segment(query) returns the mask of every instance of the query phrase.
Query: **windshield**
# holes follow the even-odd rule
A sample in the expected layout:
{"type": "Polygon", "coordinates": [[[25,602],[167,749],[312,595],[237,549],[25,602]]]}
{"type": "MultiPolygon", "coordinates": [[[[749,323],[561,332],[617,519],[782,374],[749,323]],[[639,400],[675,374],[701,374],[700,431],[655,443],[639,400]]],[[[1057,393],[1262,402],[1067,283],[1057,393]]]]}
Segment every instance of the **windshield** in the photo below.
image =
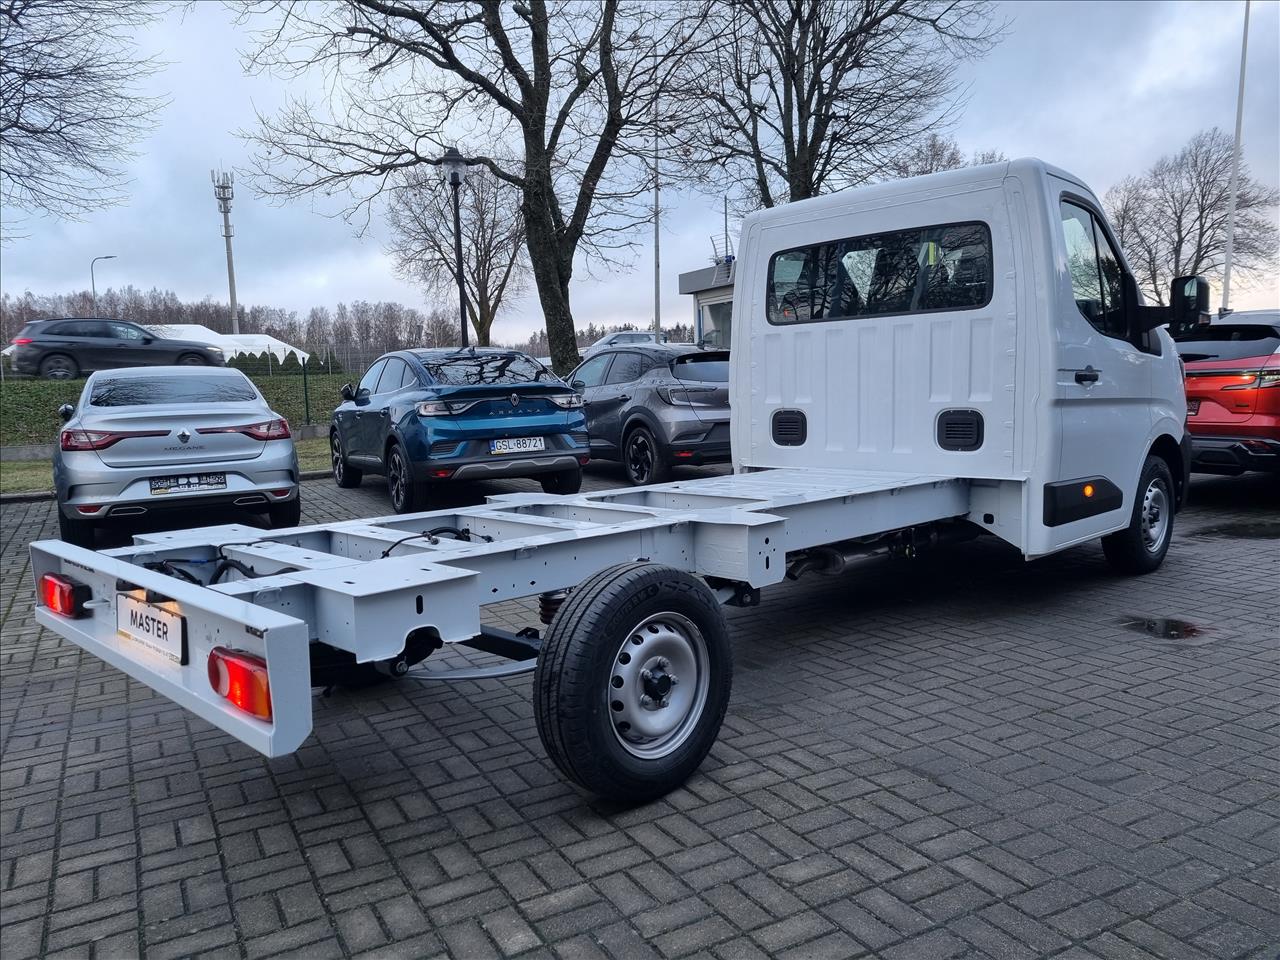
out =
{"type": "Polygon", "coordinates": [[[1177,349],[1184,362],[1212,360],[1230,361],[1271,355],[1280,349],[1280,328],[1262,324],[1216,324],[1205,330],[1197,330],[1186,339],[1177,341],[1177,349]]]}
{"type": "Polygon", "coordinates": [[[444,356],[419,356],[431,377],[437,384],[456,385],[479,385],[542,382],[555,382],[555,376],[531,358],[521,354],[481,354],[460,353],[444,356]]]}
{"type": "Polygon", "coordinates": [[[672,364],[673,375],[680,380],[693,381],[727,383],[729,379],[729,363],[727,354],[715,353],[711,354],[696,354],[677,358],[672,364]]]}
{"type": "Polygon", "coordinates": [[[91,405],[101,407],[114,407],[135,405],[238,402],[256,401],[259,397],[250,382],[244,376],[170,375],[148,377],[108,378],[95,381],[89,401],[91,405]]]}

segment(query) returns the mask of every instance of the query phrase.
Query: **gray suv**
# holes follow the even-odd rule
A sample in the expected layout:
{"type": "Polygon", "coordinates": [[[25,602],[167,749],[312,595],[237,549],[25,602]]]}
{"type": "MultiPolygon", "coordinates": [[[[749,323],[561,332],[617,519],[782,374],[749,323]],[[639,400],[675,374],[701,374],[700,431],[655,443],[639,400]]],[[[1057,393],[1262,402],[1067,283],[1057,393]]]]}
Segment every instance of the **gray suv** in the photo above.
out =
{"type": "Polygon", "coordinates": [[[17,372],[52,379],[73,379],[98,370],[155,365],[224,366],[225,358],[222,349],[202,342],[166,339],[136,324],[120,320],[92,318],[65,318],[29,322],[12,341],[14,367],[17,372]]]}
{"type": "Polygon", "coordinates": [[[689,344],[647,344],[606,348],[583,361],[568,378],[584,400],[592,458],[622,461],[629,481],[638,485],[664,482],[672,465],[721,463],[730,460],[728,381],[730,356],[727,351],[705,349],[689,344]]]}

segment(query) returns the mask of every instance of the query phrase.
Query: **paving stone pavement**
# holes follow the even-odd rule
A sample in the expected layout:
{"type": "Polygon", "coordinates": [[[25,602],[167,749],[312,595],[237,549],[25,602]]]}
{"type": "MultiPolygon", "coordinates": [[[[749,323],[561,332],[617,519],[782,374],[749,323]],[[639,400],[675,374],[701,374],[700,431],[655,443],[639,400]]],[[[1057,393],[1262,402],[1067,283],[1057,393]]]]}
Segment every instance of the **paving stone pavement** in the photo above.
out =
{"type": "MultiPolygon", "coordinates": [[[[1095,544],[1030,564],[994,541],[975,541],[918,561],[871,561],[837,578],[817,577],[766,590],[761,608],[727,611],[737,653],[734,695],[719,743],[687,787],[637,810],[596,803],[561,781],[542,751],[533,723],[529,677],[446,686],[401,684],[315,696],[315,733],[295,755],[270,762],[33,624],[26,543],[57,534],[49,503],[6,505],[3,520],[3,636],[0,653],[0,955],[111,957],[553,957],[854,958],[1275,958],[1280,940],[1280,484],[1249,477],[1199,480],[1163,570],[1142,579],[1113,578],[1095,544]],[[1198,624],[1202,634],[1166,640],[1124,624],[1169,616],[1198,624]]],[[[307,522],[389,513],[386,497],[372,482],[352,492],[318,480],[304,485],[307,522]]],[[[530,621],[528,606],[510,603],[491,613],[504,622],[530,621]]],[[[462,498],[524,487],[494,483],[457,494],[462,498]]],[[[590,476],[589,486],[616,485],[620,477],[607,469],[590,476]]]]}

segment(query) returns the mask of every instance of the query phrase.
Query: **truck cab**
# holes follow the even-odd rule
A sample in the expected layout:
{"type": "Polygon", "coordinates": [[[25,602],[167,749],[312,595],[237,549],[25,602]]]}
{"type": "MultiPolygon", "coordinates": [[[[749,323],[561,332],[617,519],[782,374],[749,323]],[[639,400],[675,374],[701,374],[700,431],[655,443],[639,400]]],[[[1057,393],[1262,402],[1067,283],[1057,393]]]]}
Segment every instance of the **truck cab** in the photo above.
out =
{"type": "MultiPolygon", "coordinates": [[[[1148,456],[1164,461],[1172,482],[1163,509],[1172,511],[1184,495],[1187,473],[1183,382],[1176,351],[1160,313],[1146,307],[1095,195],[1079,178],[1039,160],[1021,159],[841,192],[759,212],[743,223],[733,312],[743,330],[732,356],[733,452],[738,473],[781,467],[839,468],[969,478],[972,488],[971,521],[1036,557],[1128,526],[1148,456]]],[[[1207,303],[1184,308],[1196,323],[1207,303]]]]}

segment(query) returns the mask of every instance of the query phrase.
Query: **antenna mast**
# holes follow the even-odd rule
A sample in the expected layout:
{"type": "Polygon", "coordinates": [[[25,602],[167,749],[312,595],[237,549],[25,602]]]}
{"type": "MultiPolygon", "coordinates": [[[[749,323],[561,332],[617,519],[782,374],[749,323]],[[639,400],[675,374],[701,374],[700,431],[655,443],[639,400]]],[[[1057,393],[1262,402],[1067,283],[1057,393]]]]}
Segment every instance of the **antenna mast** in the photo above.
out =
{"type": "Polygon", "coordinates": [[[239,334],[238,313],[232,246],[233,229],[230,220],[230,212],[234,195],[234,173],[210,171],[213,184],[215,197],[223,219],[223,236],[225,240],[230,302],[231,325],[233,334],[239,334]]]}

